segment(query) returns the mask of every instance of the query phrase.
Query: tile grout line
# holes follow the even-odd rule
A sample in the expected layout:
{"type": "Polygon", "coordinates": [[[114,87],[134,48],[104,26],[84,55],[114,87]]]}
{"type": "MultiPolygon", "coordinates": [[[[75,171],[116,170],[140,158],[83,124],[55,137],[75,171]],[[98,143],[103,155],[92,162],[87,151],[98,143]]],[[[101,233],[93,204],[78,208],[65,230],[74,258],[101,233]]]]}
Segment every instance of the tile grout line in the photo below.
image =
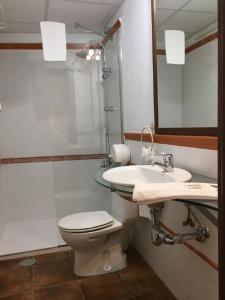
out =
{"type": "MultiPolygon", "coordinates": [[[[65,281],[55,282],[57,283],[51,283],[47,285],[43,285],[41,286],[37,285],[36,287],[35,283],[35,279],[34,282],[34,291],[37,290],[43,289],[47,289],[53,287],[55,287],[63,285],[67,283],[70,283],[74,281],[75,280],[76,282],[78,278],[74,273],[74,279],[70,279],[65,281]]],[[[53,252],[47,253],[49,252],[41,254],[41,256],[46,254],[50,254],[51,256],[51,254],[64,253],[64,252],[68,254],[68,257],[71,262],[72,262],[71,254],[70,253],[70,249],[66,249],[66,250],[53,252]]],[[[38,263],[34,264],[37,265],[37,264],[38,263]]],[[[37,256],[39,256],[38,254],[37,256]]],[[[35,269],[35,266],[34,267],[35,269]]]]}
{"type": "Polygon", "coordinates": [[[67,283],[71,283],[75,281],[78,281],[78,279],[74,279],[72,280],[71,278],[71,280],[59,282],[60,283],[55,283],[48,285],[42,286],[38,286],[34,288],[34,290],[45,289],[51,288],[59,286],[64,285],[67,283]]]}
{"type": "Polygon", "coordinates": [[[133,300],[136,300],[136,297],[129,285],[126,281],[126,280],[120,272],[117,272],[117,273],[121,279],[124,285],[125,285],[129,292],[133,300]]]}
{"type": "Polygon", "coordinates": [[[4,296],[0,296],[0,300],[2,299],[5,300],[5,298],[12,297],[24,294],[28,294],[27,293],[31,291],[29,290],[22,290],[24,291],[19,291],[12,294],[11,293],[3,295],[4,296]]]}
{"type": "Polygon", "coordinates": [[[70,260],[73,262],[73,258],[71,254],[71,249],[67,249],[67,250],[69,253],[70,260]]]}
{"type": "MultiPolygon", "coordinates": [[[[35,295],[34,284],[35,286],[34,277],[35,269],[35,265],[33,265],[32,268],[32,299],[34,300],[35,299],[35,295]]],[[[35,256],[32,257],[35,259],[35,256]]]]}
{"type": "Polygon", "coordinates": [[[197,294],[205,287],[205,288],[216,283],[218,283],[218,279],[215,280],[209,283],[205,286],[202,288],[201,288],[194,292],[186,296],[181,300],[187,300],[191,297],[196,295],[197,294]]]}
{"type": "Polygon", "coordinates": [[[77,280],[80,292],[83,299],[83,300],[87,300],[86,299],[83,286],[82,285],[82,279],[80,279],[78,278],[77,280]]]}
{"type": "MultiPolygon", "coordinates": [[[[76,281],[78,285],[81,296],[83,300],[87,300],[86,299],[84,291],[82,284],[82,279],[78,276],[75,274],[74,274],[76,278],[76,281]]],[[[75,258],[74,256],[74,252],[72,249],[68,249],[70,258],[71,260],[72,265],[73,263],[72,268],[74,268],[74,262],[75,258]],[[72,251],[73,251],[73,256],[72,254],[71,250],[72,251]]]]}
{"type": "MultiPolygon", "coordinates": [[[[12,293],[7,294],[2,296],[0,294],[0,300],[3,299],[5,299],[5,297],[11,297],[20,295],[25,294],[31,291],[28,288],[27,290],[23,290],[12,293]]],[[[34,300],[34,264],[31,268],[32,270],[32,289],[31,287],[32,300],[34,300]]],[[[30,268],[30,267],[26,267],[29,268],[30,268]]]]}

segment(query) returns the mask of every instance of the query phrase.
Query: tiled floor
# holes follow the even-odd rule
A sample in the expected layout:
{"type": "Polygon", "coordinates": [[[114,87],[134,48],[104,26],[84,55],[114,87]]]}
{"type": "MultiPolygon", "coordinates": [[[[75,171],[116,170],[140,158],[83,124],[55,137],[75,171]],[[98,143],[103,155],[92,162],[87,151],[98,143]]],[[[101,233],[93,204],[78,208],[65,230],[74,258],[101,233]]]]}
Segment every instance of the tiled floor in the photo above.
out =
{"type": "Polygon", "coordinates": [[[134,249],[128,251],[128,267],[122,271],[104,275],[81,278],[77,278],[73,273],[71,252],[67,251],[41,255],[35,257],[37,261],[36,265],[32,267],[22,267],[18,264],[22,259],[16,259],[5,261],[0,261],[0,300],[135,300],[176,300],[175,298],[134,249]]]}

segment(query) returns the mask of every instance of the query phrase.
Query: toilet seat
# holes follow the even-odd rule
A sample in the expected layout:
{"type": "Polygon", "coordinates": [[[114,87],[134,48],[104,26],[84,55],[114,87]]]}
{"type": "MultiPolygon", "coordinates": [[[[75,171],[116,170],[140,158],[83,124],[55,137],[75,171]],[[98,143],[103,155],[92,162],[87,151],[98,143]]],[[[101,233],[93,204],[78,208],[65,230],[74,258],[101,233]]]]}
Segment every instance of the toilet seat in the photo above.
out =
{"type": "Polygon", "coordinates": [[[58,226],[65,231],[69,232],[78,233],[83,233],[95,231],[103,229],[112,226],[114,222],[114,218],[111,216],[105,211],[97,211],[95,212],[88,212],[78,213],[64,217],[58,222],[58,226]]]}

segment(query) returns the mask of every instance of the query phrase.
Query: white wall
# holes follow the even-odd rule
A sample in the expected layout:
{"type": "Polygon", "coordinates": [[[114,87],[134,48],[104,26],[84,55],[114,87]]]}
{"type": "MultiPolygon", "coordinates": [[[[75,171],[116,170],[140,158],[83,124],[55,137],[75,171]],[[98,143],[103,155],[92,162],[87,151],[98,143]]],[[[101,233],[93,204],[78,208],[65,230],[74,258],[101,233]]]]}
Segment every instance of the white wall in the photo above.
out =
{"type": "Polygon", "coordinates": [[[122,128],[121,123],[121,111],[124,107],[121,107],[120,82],[120,75],[119,56],[120,52],[118,40],[118,35],[116,34],[111,41],[108,42],[105,48],[106,67],[112,69],[112,72],[106,81],[105,79],[102,84],[105,86],[106,95],[105,96],[105,104],[110,107],[114,107],[117,109],[112,112],[108,112],[109,129],[110,127],[109,141],[110,145],[121,143],[121,132],[122,128]]]}
{"type": "Polygon", "coordinates": [[[186,55],[186,62],[184,66],[172,65],[167,65],[164,55],[157,55],[158,83],[159,115],[159,127],[213,127],[217,126],[217,111],[218,75],[217,60],[218,40],[214,40],[191,52],[186,55]]]}
{"type": "Polygon", "coordinates": [[[191,52],[186,55],[186,63],[183,69],[183,104],[182,108],[183,124],[186,127],[213,127],[217,126],[217,111],[218,81],[218,54],[218,41],[217,39],[191,52]]]}
{"type": "MultiPolygon", "coordinates": [[[[152,57],[151,24],[150,1],[134,1],[126,0],[118,12],[116,18],[121,17],[122,21],[122,25],[120,37],[120,43],[123,56],[123,82],[124,104],[125,131],[131,131],[136,132],[140,131],[143,126],[150,123],[153,119],[153,95],[152,72],[152,57]]],[[[190,250],[181,245],[175,246],[165,246],[157,247],[152,245],[150,237],[150,231],[149,222],[144,222],[140,221],[135,227],[134,242],[135,246],[144,258],[176,296],[178,300],[214,300],[218,299],[218,272],[190,250]]],[[[158,151],[164,151],[174,153],[175,164],[184,168],[203,174],[203,175],[216,177],[217,173],[217,152],[213,151],[164,145],[158,145],[158,151]]],[[[171,201],[171,204],[166,206],[163,213],[163,219],[165,223],[176,230],[184,230],[180,223],[185,219],[186,215],[183,204],[178,204],[174,205],[171,201]]],[[[204,224],[209,226],[212,233],[211,239],[204,244],[195,243],[195,246],[212,259],[217,261],[217,228],[201,216],[204,224]]],[[[140,164],[141,143],[137,142],[125,141],[132,151],[132,162],[140,164]]],[[[141,208],[147,213],[146,207],[141,208]]]]}
{"type": "Polygon", "coordinates": [[[110,201],[110,196],[100,187],[93,181],[93,177],[101,162],[100,160],[92,160],[88,161],[74,161],[16,164],[6,165],[2,166],[3,170],[5,185],[5,210],[4,215],[6,222],[3,236],[0,245],[0,255],[28,251],[53,247],[64,244],[58,233],[56,222],[61,218],[67,215],[83,211],[89,211],[102,210],[108,206],[107,200],[110,201]]]}
{"type": "Polygon", "coordinates": [[[99,75],[100,64],[88,62],[77,58],[74,51],[70,51],[67,65],[47,64],[43,61],[42,51],[38,50],[15,50],[11,51],[3,50],[0,53],[0,78],[1,100],[3,109],[1,113],[1,126],[0,131],[2,147],[1,148],[2,157],[15,157],[49,155],[54,155],[88,153],[102,153],[104,145],[103,128],[104,121],[103,116],[103,97],[99,75]]]}
{"type": "MultiPolygon", "coordinates": [[[[140,220],[136,225],[133,241],[135,246],[144,258],[179,300],[214,300],[218,299],[218,272],[210,266],[203,260],[189,249],[182,245],[170,246],[154,246],[151,241],[149,221],[140,220]]],[[[172,153],[174,157],[175,166],[206,176],[217,177],[217,151],[212,150],[200,149],[167,145],[156,145],[154,149],[158,152],[163,152],[172,153]]],[[[186,232],[193,229],[182,226],[182,222],[186,219],[187,213],[184,205],[176,202],[167,202],[161,217],[161,221],[176,232],[186,232]]],[[[202,215],[194,208],[195,213],[201,222],[210,229],[211,235],[210,239],[205,243],[200,243],[196,241],[189,241],[193,246],[216,263],[218,263],[218,252],[217,227],[202,215]]],[[[140,165],[141,142],[125,141],[132,153],[132,162],[140,165]]],[[[149,212],[147,206],[140,206],[141,215],[149,216],[149,212]]],[[[214,216],[218,217],[216,212],[214,216]]]]}
{"type": "Polygon", "coordinates": [[[158,96],[159,102],[158,100],[159,120],[159,127],[182,127],[182,105],[183,91],[182,86],[183,82],[182,81],[182,66],[178,65],[168,65],[166,62],[166,55],[157,55],[157,65],[158,79],[159,77],[158,84],[158,96]]]}
{"type": "Polygon", "coordinates": [[[152,98],[153,83],[152,64],[152,45],[151,22],[151,1],[147,0],[136,1],[126,0],[120,8],[116,15],[110,23],[111,25],[119,18],[121,18],[122,26],[120,30],[120,40],[119,40],[122,52],[122,83],[123,91],[124,113],[124,128],[126,132],[131,132],[139,130],[145,125],[151,124],[154,118],[154,112],[152,98]]]}
{"type": "MultiPolygon", "coordinates": [[[[86,61],[78,58],[74,51],[70,51],[68,60],[66,64],[47,64],[43,61],[42,50],[1,50],[0,55],[0,84],[2,108],[0,132],[1,154],[2,158],[61,155],[105,153],[104,129],[103,92],[100,82],[100,63],[86,61]]],[[[0,187],[0,221],[2,217],[2,207],[4,203],[4,218],[6,222],[0,244],[0,255],[15,253],[57,246],[63,243],[58,233],[56,223],[58,219],[66,215],[82,211],[102,210],[108,206],[107,200],[111,197],[92,180],[97,168],[101,165],[101,160],[81,161],[71,161],[32,163],[1,165],[4,198],[1,194],[1,183],[0,187]]]]}

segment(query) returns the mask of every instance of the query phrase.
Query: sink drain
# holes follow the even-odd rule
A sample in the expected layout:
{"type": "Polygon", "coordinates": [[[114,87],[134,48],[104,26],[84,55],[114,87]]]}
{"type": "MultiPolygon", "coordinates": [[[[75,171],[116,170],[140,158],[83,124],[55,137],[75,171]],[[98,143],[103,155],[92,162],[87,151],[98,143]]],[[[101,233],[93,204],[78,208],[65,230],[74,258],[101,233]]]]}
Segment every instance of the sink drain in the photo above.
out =
{"type": "Polygon", "coordinates": [[[33,256],[32,258],[28,258],[23,260],[19,263],[21,267],[31,267],[36,264],[36,260],[33,256]]]}

